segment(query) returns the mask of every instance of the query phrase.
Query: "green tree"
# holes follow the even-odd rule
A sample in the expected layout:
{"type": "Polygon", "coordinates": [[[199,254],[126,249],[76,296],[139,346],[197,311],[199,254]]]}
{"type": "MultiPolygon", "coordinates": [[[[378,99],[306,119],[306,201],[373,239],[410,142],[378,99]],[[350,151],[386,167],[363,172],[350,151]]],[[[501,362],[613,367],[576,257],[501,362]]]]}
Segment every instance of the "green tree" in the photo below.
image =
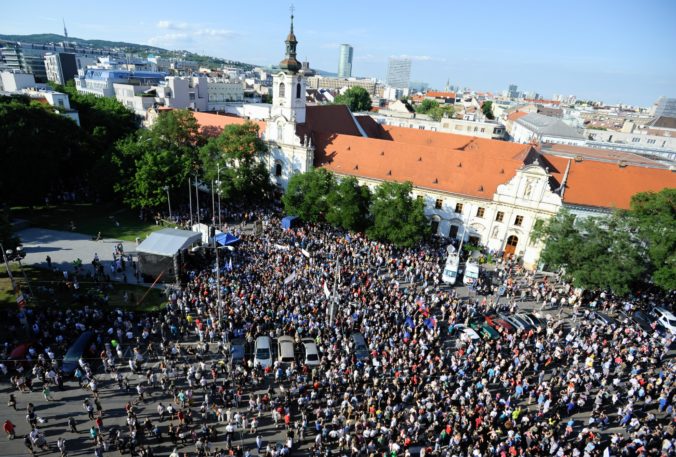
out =
{"type": "Polygon", "coordinates": [[[57,181],[64,186],[70,186],[81,182],[82,163],[89,164],[93,159],[93,151],[87,147],[87,140],[77,125],[70,119],[55,113],[51,107],[33,102],[27,97],[0,97],[0,169],[2,173],[0,180],[0,201],[5,203],[30,205],[42,202],[57,181]]]}
{"type": "Polygon", "coordinates": [[[206,179],[214,181],[220,178],[220,191],[225,198],[235,198],[242,199],[249,203],[261,201],[270,197],[273,187],[269,177],[269,171],[259,155],[268,150],[265,142],[260,138],[258,125],[248,122],[242,125],[228,125],[219,136],[209,139],[199,152],[206,179]]]}
{"type": "Polygon", "coordinates": [[[174,192],[186,182],[188,176],[199,171],[200,163],[197,152],[204,142],[196,120],[189,110],[171,110],[159,116],[152,128],[117,143],[114,161],[121,175],[114,189],[122,194],[125,202],[135,208],[157,207],[167,203],[167,194],[164,188],[168,185],[170,192],[174,192]]]}
{"type": "Polygon", "coordinates": [[[305,173],[296,174],[290,178],[288,187],[282,198],[285,214],[297,216],[306,221],[315,222],[321,221],[325,216],[329,209],[328,204],[328,197],[332,192],[336,184],[334,175],[330,172],[322,168],[317,168],[305,173]]]}
{"type": "Polygon", "coordinates": [[[444,117],[453,117],[455,111],[453,106],[447,105],[439,106],[431,110],[428,114],[432,119],[436,121],[440,121],[444,117]]]}
{"type": "Polygon", "coordinates": [[[368,91],[361,87],[353,87],[346,90],[344,94],[341,94],[335,97],[335,103],[348,105],[350,111],[354,112],[365,111],[369,111],[373,105],[368,91]]]}
{"type": "Polygon", "coordinates": [[[637,229],[638,235],[647,248],[653,282],[666,290],[676,290],[676,189],[672,188],[656,192],[647,192],[634,195],[631,200],[629,215],[633,226],[637,229]]]}
{"type": "Polygon", "coordinates": [[[493,112],[492,108],[493,102],[491,101],[485,101],[482,105],[482,111],[484,115],[485,115],[487,119],[492,120],[495,118],[493,112]]]}
{"type": "Polygon", "coordinates": [[[360,186],[356,178],[352,177],[346,177],[341,180],[328,197],[328,212],[325,219],[331,224],[347,230],[357,231],[361,231],[365,230],[369,222],[369,210],[371,195],[369,188],[366,186],[360,186]]]}
{"type": "Polygon", "coordinates": [[[439,103],[435,100],[426,98],[416,107],[416,112],[422,114],[427,114],[434,109],[438,108],[439,107],[439,103]]]}
{"type": "Polygon", "coordinates": [[[551,268],[564,268],[566,277],[577,287],[593,289],[609,289],[619,295],[629,293],[632,285],[643,278],[646,268],[640,244],[631,233],[631,226],[626,215],[618,213],[606,218],[585,218],[577,222],[575,216],[564,210],[543,224],[533,234],[534,239],[544,241],[545,247],[541,254],[541,260],[551,268]]]}
{"type": "Polygon", "coordinates": [[[368,236],[383,241],[387,241],[402,247],[411,247],[429,235],[431,231],[430,226],[424,214],[424,204],[422,200],[412,198],[412,184],[408,182],[404,183],[384,182],[375,190],[370,209],[373,220],[373,225],[367,229],[368,236]]]}

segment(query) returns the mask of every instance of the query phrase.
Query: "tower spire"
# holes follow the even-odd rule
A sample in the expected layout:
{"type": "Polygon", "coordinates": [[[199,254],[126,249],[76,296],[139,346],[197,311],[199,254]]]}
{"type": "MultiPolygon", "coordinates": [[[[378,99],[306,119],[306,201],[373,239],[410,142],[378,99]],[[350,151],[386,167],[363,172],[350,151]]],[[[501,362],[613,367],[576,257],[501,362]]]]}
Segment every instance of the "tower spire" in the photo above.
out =
{"type": "Polygon", "coordinates": [[[294,9],[293,4],[290,8],[291,15],[290,16],[290,31],[285,41],[286,47],[286,52],[285,59],[280,62],[280,68],[292,74],[296,74],[301,69],[301,65],[296,58],[296,47],[298,43],[293,30],[294,9]]]}
{"type": "Polygon", "coordinates": [[[68,38],[68,34],[65,22],[65,19],[62,18],[64,30],[64,36],[67,41],[68,38]]]}

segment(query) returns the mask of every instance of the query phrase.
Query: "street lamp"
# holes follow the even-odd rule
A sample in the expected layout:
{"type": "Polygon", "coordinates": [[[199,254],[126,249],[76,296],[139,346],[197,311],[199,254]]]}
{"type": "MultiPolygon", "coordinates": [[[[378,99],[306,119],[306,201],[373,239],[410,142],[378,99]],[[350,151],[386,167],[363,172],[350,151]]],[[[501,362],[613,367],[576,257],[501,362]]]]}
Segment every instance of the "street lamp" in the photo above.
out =
{"type": "MultiPolygon", "coordinates": [[[[17,260],[21,271],[28,286],[30,293],[31,297],[34,297],[34,295],[31,284],[23,268],[21,261],[21,256],[23,249],[21,246],[17,246],[16,251],[16,256],[14,260],[17,260]]],[[[15,253],[10,249],[6,250],[6,255],[10,257],[15,253]]],[[[14,282],[12,278],[12,284],[14,288],[14,282]]],[[[5,255],[5,261],[7,261],[7,257],[5,255]]],[[[9,271],[9,267],[7,267],[8,273],[9,271]]]]}
{"type": "Polygon", "coordinates": [[[167,193],[168,200],[169,218],[171,220],[173,219],[172,216],[171,204],[170,199],[169,186],[164,186],[164,189],[167,193]]]}
{"type": "Polygon", "coordinates": [[[11,255],[12,251],[9,248],[6,252],[4,248],[1,243],[0,245],[0,250],[2,250],[2,253],[7,272],[9,278],[11,283],[12,289],[16,294],[16,290],[17,292],[16,284],[15,280],[10,270],[8,261],[7,254],[11,255]]]}
{"type": "Polygon", "coordinates": [[[221,191],[220,170],[220,164],[217,164],[217,179],[216,184],[217,182],[218,204],[218,219],[219,227],[222,231],[221,214],[221,191]]]}

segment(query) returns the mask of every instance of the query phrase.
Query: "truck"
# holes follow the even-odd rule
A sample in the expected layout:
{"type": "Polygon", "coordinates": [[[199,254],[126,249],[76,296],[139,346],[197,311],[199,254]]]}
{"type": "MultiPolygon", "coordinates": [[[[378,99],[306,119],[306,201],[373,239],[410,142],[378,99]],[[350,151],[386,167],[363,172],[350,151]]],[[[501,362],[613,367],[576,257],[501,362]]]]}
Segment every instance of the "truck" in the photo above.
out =
{"type": "Polygon", "coordinates": [[[442,275],[442,282],[449,284],[454,285],[457,279],[460,262],[459,254],[453,252],[448,255],[444,268],[442,275]]]}
{"type": "Polygon", "coordinates": [[[468,260],[465,267],[463,278],[463,284],[468,285],[476,284],[479,277],[480,271],[480,267],[479,263],[471,260],[468,260]]]}

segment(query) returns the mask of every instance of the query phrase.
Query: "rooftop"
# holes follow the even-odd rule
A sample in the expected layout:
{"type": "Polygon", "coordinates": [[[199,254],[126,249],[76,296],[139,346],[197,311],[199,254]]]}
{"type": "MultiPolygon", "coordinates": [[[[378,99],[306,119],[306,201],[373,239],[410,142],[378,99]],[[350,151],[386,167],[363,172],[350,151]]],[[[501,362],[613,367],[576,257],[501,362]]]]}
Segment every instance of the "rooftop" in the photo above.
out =
{"type": "Polygon", "coordinates": [[[541,135],[553,136],[565,138],[578,139],[582,140],[585,137],[574,128],[568,125],[559,119],[535,113],[528,113],[528,114],[516,120],[517,123],[522,125],[528,129],[541,135]]]}

